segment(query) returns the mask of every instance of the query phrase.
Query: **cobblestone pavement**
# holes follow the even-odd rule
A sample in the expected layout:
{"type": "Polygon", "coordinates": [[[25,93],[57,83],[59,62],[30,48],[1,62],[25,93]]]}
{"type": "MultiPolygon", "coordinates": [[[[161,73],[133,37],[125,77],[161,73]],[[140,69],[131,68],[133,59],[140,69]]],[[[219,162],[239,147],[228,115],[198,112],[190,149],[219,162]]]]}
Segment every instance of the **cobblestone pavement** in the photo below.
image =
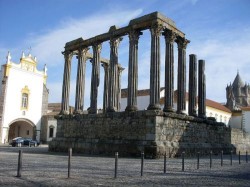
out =
{"type": "Polygon", "coordinates": [[[77,155],[73,155],[71,162],[71,178],[67,179],[68,171],[67,167],[68,161],[67,153],[61,154],[49,153],[46,146],[31,148],[27,147],[21,148],[16,148],[4,146],[0,146],[0,186],[76,186],[196,186],[250,186],[250,163],[246,163],[245,156],[241,156],[241,163],[239,165],[238,156],[234,155],[232,167],[230,164],[230,155],[224,155],[223,166],[221,166],[220,156],[213,155],[212,169],[210,169],[209,157],[201,157],[199,170],[197,170],[197,158],[191,158],[185,159],[185,171],[182,171],[182,159],[167,159],[167,172],[163,174],[163,159],[144,159],[144,172],[141,178],[141,163],[140,158],[119,158],[117,178],[114,180],[114,158],[106,157],[100,157],[77,155]],[[16,177],[17,173],[18,150],[23,149],[23,163],[22,174],[20,178],[16,177]]]}

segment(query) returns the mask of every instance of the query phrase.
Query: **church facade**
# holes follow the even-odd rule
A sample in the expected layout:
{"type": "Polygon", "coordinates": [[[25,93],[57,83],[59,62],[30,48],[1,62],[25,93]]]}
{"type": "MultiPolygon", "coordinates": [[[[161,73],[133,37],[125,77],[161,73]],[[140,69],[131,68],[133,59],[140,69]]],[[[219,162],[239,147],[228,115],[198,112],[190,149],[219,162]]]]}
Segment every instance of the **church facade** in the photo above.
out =
{"type": "Polygon", "coordinates": [[[10,53],[8,53],[6,63],[1,66],[0,77],[1,80],[0,85],[0,143],[5,143],[12,139],[16,137],[23,137],[32,138],[40,141],[41,131],[41,117],[47,113],[48,99],[48,90],[46,86],[47,74],[47,69],[45,65],[43,70],[37,70],[37,59],[29,54],[26,57],[23,52],[19,63],[12,62],[10,53]]]}

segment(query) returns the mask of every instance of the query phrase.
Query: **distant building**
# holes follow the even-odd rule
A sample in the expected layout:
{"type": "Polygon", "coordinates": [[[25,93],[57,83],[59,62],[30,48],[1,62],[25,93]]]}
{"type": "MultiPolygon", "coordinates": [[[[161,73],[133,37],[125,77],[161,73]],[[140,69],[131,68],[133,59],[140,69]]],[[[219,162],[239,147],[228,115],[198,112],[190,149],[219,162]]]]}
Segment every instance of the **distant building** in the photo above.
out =
{"type": "MultiPolygon", "coordinates": [[[[222,122],[228,125],[228,123],[231,117],[231,112],[228,108],[221,104],[217,102],[207,99],[206,100],[206,116],[215,118],[217,122],[222,122]]],[[[138,110],[146,110],[149,104],[149,100],[150,96],[149,89],[146,89],[142,90],[138,90],[137,95],[137,104],[138,110]]],[[[122,89],[121,92],[121,111],[124,111],[127,105],[127,89],[122,89]]],[[[166,88],[162,87],[160,93],[160,103],[162,110],[164,107],[164,101],[165,89],[166,88]]],[[[175,111],[177,108],[177,91],[175,91],[174,94],[174,105],[175,111]]],[[[186,110],[184,113],[188,114],[188,93],[186,93],[186,110]]]]}
{"type": "Polygon", "coordinates": [[[230,121],[229,124],[232,128],[237,128],[245,131],[250,133],[250,88],[249,84],[243,82],[239,73],[238,71],[237,74],[233,82],[233,84],[227,85],[226,90],[227,99],[227,103],[226,106],[231,109],[232,113],[232,116],[230,121]]]}
{"type": "Polygon", "coordinates": [[[250,88],[249,84],[243,82],[240,76],[239,72],[238,72],[233,82],[233,84],[227,85],[226,90],[227,101],[226,106],[231,110],[237,110],[241,107],[245,107],[249,106],[250,102],[250,88]]]}
{"type": "Polygon", "coordinates": [[[23,52],[19,63],[12,62],[10,53],[8,53],[6,63],[1,66],[0,77],[1,80],[0,85],[0,142],[3,143],[8,141],[16,137],[29,137],[35,139],[39,141],[41,134],[41,117],[47,113],[48,95],[48,90],[46,86],[47,74],[47,69],[45,64],[43,71],[37,70],[37,61],[36,57],[32,57],[30,53],[27,57],[23,52]]]}

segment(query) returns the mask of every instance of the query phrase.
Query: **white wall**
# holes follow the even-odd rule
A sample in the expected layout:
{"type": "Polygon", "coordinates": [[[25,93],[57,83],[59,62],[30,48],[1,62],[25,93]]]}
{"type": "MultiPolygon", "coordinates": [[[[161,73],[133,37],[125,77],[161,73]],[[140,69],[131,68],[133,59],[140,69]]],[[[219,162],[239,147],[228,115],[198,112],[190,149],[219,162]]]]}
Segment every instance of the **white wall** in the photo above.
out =
{"type": "MultiPolygon", "coordinates": [[[[29,120],[36,126],[37,134],[37,139],[40,140],[40,124],[42,105],[43,83],[44,78],[42,74],[40,74],[25,70],[15,67],[11,67],[9,71],[8,80],[6,90],[6,96],[3,121],[3,126],[5,129],[8,128],[11,122],[19,118],[24,118],[29,120]],[[30,92],[29,97],[29,101],[28,110],[22,110],[21,111],[22,89],[27,85],[30,92]],[[25,111],[25,115],[24,112],[25,111]]],[[[2,138],[2,143],[7,134],[7,129],[5,131],[2,138]]]]}

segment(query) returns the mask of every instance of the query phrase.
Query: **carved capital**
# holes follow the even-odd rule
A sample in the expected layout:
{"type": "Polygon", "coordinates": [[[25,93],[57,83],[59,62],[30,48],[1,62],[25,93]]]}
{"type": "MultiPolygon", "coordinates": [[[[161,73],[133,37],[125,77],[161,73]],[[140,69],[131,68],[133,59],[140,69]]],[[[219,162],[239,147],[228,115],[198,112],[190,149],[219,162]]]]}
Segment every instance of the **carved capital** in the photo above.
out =
{"type": "Polygon", "coordinates": [[[110,41],[110,47],[113,48],[118,48],[120,43],[121,40],[122,42],[122,38],[121,37],[119,38],[111,38],[110,41]]]}
{"type": "Polygon", "coordinates": [[[138,44],[138,41],[141,34],[142,36],[142,32],[140,31],[134,30],[132,30],[130,31],[128,37],[129,35],[129,42],[133,44],[138,44]]]}
{"type": "Polygon", "coordinates": [[[73,56],[73,52],[67,51],[66,51],[62,54],[64,54],[65,61],[71,61],[73,56]]]}
{"type": "Polygon", "coordinates": [[[188,43],[190,43],[190,40],[188,40],[184,38],[177,38],[177,40],[176,41],[179,49],[186,49],[188,43]]]}
{"type": "Polygon", "coordinates": [[[78,51],[78,58],[82,58],[84,55],[85,57],[89,49],[88,47],[86,48],[79,48],[78,51]]]}
{"type": "Polygon", "coordinates": [[[164,27],[160,24],[155,24],[153,25],[152,25],[150,29],[151,35],[151,36],[155,36],[159,37],[161,35],[163,28],[164,27]]]}
{"type": "Polygon", "coordinates": [[[92,47],[93,49],[94,54],[95,52],[100,53],[102,48],[102,43],[95,43],[95,45],[94,43],[92,47]]]}
{"type": "Polygon", "coordinates": [[[176,39],[176,32],[175,34],[172,30],[166,29],[165,29],[163,33],[162,33],[165,38],[165,41],[168,43],[174,43],[176,39]]]}

